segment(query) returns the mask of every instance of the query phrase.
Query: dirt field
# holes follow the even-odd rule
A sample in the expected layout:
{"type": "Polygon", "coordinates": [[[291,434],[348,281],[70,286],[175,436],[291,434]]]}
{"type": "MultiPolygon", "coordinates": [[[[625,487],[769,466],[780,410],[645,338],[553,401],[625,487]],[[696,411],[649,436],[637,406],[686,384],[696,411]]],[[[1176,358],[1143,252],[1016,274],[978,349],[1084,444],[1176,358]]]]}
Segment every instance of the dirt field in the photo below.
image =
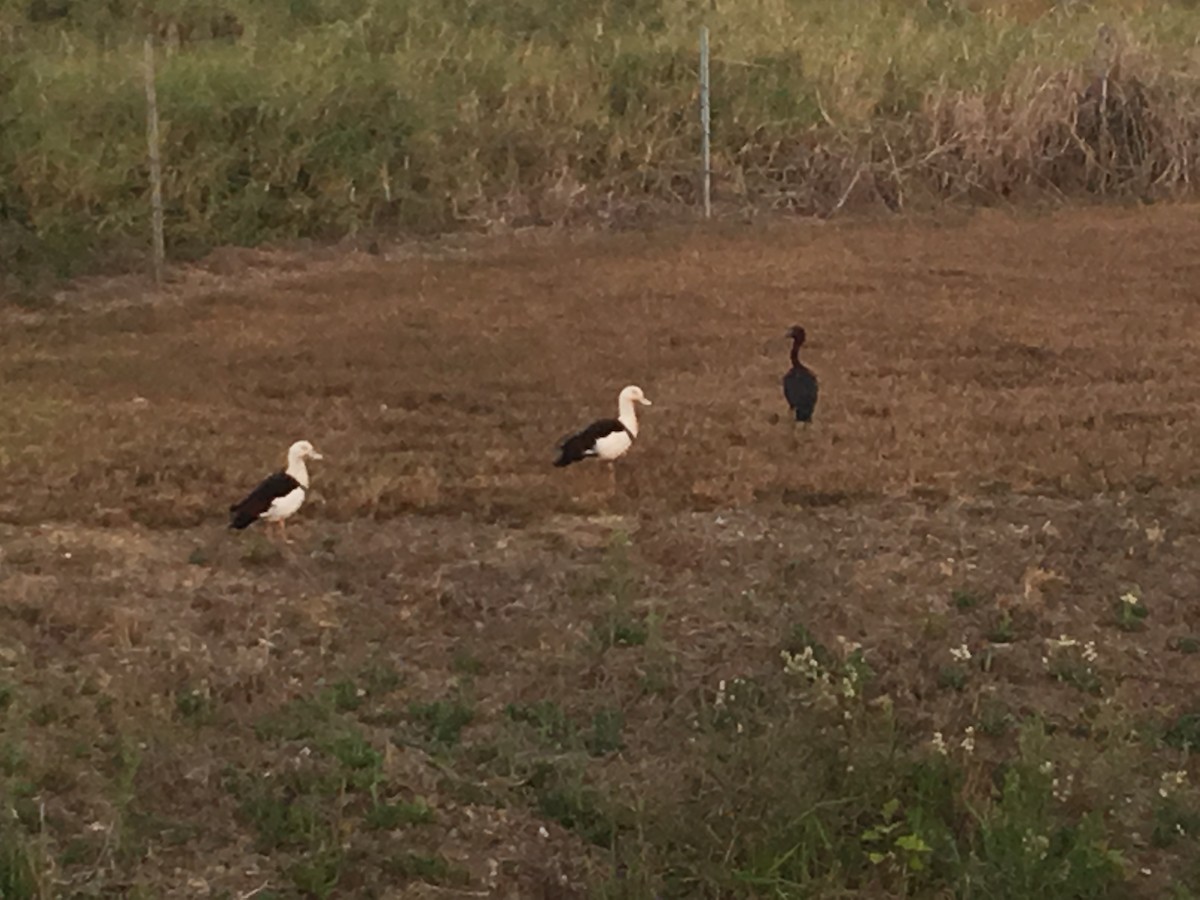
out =
{"type": "MultiPolygon", "coordinates": [[[[1161,772],[1188,766],[1166,739],[1200,686],[1200,535],[1196,397],[1200,382],[1200,209],[1177,207],[834,224],[782,224],[580,237],[533,234],[372,254],[226,251],[185,272],[156,300],[134,281],[84,284],[52,304],[0,310],[0,783],[13,799],[44,896],[247,897],[650,897],[622,880],[611,835],[681,827],[687,796],[711,797],[693,731],[722,679],[776,677],[781,647],[801,624],[827,648],[858,641],[874,673],[868,697],[895,707],[900,744],[980,726],[974,766],[1012,754],[1017,732],[985,726],[988,715],[1048,721],[1057,759],[1076,762],[1076,802],[1117,823],[1129,879],[1114,896],[1155,896],[1200,874],[1194,844],[1148,840],[1161,772]],[[224,510],[304,436],[326,454],[283,551],[257,533],[227,534],[224,510]],[[614,414],[617,390],[637,382],[653,401],[612,496],[599,465],[551,468],[556,440],[593,417],[614,414]],[[789,424],[778,381],[787,366],[786,327],[799,321],[810,334],[805,358],[822,382],[813,426],[789,424]],[[1047,671],[1047,637],[1095,641],[1097,684],[1047,671]],[[946,674],[960,643],[978,660],[965,687],[946,674]],[[1118,628],[1124,593],[1136,594],[1149,615],[1118,628]]],[[[893,896],[900,892],[883,874],[819,896],[893,896]]],[[[667,896],[743,896],[697,877],[667,896]]]]}

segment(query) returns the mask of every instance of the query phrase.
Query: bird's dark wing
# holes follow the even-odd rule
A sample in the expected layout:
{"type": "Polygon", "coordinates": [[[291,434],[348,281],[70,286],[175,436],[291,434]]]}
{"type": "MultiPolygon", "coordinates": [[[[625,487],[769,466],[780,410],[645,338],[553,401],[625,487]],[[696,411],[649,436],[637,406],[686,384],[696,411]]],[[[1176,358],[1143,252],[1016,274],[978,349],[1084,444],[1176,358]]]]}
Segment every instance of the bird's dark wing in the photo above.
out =
{"type": "Polygon", "coordinates": [[[618,419],[603,419],[594,422],[582,430],[566,437],[558,444],[559,455],[554,464],[561,467],[584,459],[595,454],[595,444],[602,438],[619,431],[626,431],[625,426],[618,419]]]}
{"type": "Polygon", "coordinates": [[[791,369],[783,378],[783,385],[784,393],[788,403],[794,410],[797,421],[810,421],[818,398],[818,383],[814,374],[802,365],[791,369]]]}
{"type": "Polygon", "coordinates": [[[267,477],[243,499],[230,507],[231,520],[230,528],[244,529],[266,512],[275,500],[285,496],[301,486],[297,480],[283,471],[278,471],[267,477]]]}

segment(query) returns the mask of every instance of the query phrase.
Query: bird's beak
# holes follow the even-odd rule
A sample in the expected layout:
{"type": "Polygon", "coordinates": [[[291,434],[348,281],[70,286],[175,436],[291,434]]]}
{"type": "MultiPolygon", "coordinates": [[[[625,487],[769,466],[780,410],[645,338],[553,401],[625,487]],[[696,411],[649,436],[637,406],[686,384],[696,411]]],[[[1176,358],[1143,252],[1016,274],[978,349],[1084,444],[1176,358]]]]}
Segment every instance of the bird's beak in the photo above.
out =
{"type": "Polygon", "coordinates": [[[315,450],[313,450],[311,454],[311,458],[315,460],[323,460],[323,455],[315,450]]]}
{"type": "Polygon", "coordinates": [[[653,405],[651,401],[648,399],[643,397],[641,401],[643,405],[649,406],[653,405]]]}

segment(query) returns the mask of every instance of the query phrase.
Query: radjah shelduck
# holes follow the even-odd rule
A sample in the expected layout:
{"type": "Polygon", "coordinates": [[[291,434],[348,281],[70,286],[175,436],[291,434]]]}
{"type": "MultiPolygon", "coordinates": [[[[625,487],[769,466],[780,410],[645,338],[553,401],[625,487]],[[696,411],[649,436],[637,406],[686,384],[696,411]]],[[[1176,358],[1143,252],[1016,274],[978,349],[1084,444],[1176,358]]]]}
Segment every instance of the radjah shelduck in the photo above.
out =
{"type": "Polygon", "coordinates": [[[814,373],[799,361],[799,351],[806,341],[806,330],[798,325],[792,327],[785,335],[793,341],[790,353],[791,367],[782,380],[784,395],[795,416],[797,422],[811,423],[818,396],[818,382],[814,373]]]}
{"type": "Polygon", "coordinates": [[[600,419],[563,439],[558,446],[558,455],[554,462],[555,466],[562,467],[591,458],[612,462],[626,453],[630,448],[639,431],[635,404],[650,406],[651,402],[637,385],[629,385],[621,391],[618,398],[618,416],[614,419],[600,419]]]}
{"type": "Polygon", "coordinates": [[[259,520],[277,524],[280,537],[287,542],[284,521],[301,508],[310,483],[306,460],[321,460],[321,456],[307,440],[293,443],[287,452],[287,467],[270,475],[255,487],[244,499],[230,507],[230,528],[241,530],[259,520]]]}

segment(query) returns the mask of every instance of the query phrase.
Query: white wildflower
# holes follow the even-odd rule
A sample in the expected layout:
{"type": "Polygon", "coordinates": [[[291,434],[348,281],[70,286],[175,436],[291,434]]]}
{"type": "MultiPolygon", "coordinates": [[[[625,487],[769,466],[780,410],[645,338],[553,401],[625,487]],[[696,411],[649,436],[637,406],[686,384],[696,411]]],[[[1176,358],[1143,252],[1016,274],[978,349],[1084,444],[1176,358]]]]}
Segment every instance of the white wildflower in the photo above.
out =
{"type": "Polygon", "coordinates": [[[1073,785],[1074,777],[1073,773],[1069,773],[1063,780],[1057,778],[1053,779],[1051,786],[1052,795],[1058,802],[1066,802],[1069,798],[1071,794],[1073,785]]]}
{"type": "Polygon", "coordinates": [[[1047,760],[1039,765],[1039,771],[1043,774],[1049,774],[1053,772],[1054,768],[1054,762],[1047,760]]]}
{"type": "Polygon", "coordinates": [[[861,643],[851,641],[839,635],[837,640],[842,649],[843,655],[848,657],[862,648],[861,643]]]}
{"type": "Polygon", "coordinates": [[[1165,799],[1170,796],[1172,793],[1185,785],[1187,781],[1187,773],[1184,769],[1172,772],[1164,772],[1160,779],[1159,796],[1165,799]]]}
{"type": "Polygon", "coordinates": [[[965,731],[965,735],[960,744],[961,748],[968,754],[973,752],[975,748],[975,731],[974,727],[968,726],[965,731]]]}
{"type": "Polygon", "coordinates": [[[1048,836],[1044,835],[1036,834],[1031,831],[1027,831],[1023,838],[1023,846],[1026,852],[1032,855],[1036,855],[1038,859],[1044,859],[1047,855],[1050,844],[1048,836]]]}
{"type": "Polygon", "coordinates": [[[948,755],[948,749],[943,734],[939,731],[935,731],[931,740],[931,744],[936,752],[937,752],[944,756],[948,755]]]}
{"type": "Polygon", "coordinates": [[[1139,599],[1133,592],[1127,592],[1120,596],[1121,602],[1131,607],[1138,605],[1139,599]]]}
{"type": "Polygon", "coordinates": [[[1089,663],[1092,663],[1096,661],[1098,657],[1098,653],[1096,649],[1096,645],[1094,641],[1089,641],[1085,644],[1081,655],[1084,660],[1089,663]]]}
{"type": "Polygon", "coordinates": [[[968,661],[973,657],[967,645],[965,643],[956,648],[950,648],[950,654],[956,661],[964,662],[968,661]]]}
{"type": "Polygon", "coordinates": [[[714,705],[718,709],[724,708],[726,704],[726,680],[720,679],[714,705]]]}

